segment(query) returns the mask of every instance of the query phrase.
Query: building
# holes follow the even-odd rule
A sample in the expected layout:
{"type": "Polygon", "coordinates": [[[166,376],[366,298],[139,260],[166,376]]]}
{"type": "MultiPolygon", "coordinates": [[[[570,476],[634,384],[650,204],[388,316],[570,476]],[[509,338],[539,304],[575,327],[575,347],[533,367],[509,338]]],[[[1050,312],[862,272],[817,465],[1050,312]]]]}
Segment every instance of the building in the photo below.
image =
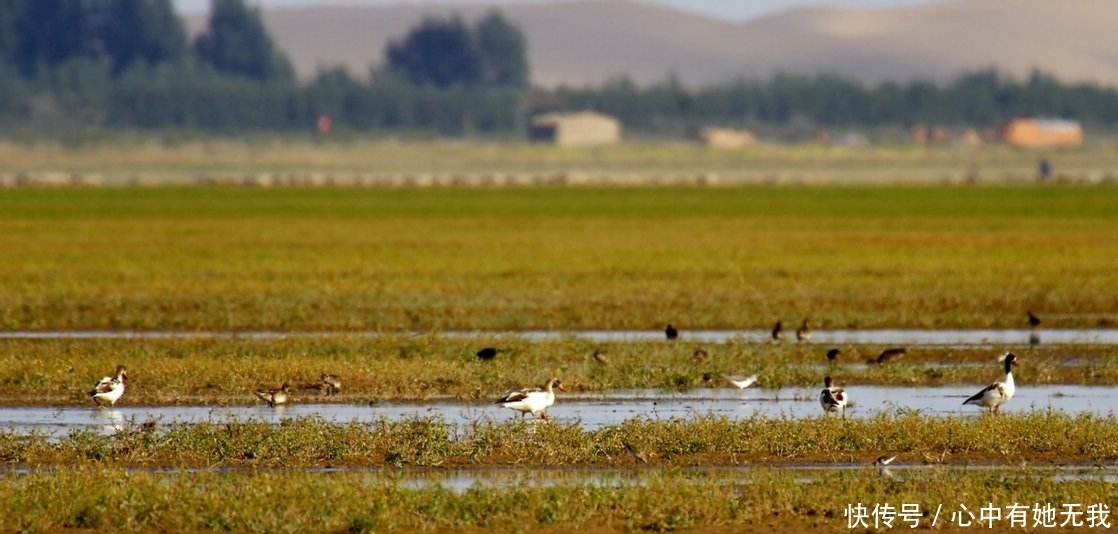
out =
{"type": "Polygon", "coordinates": [[[714,148],[734,149],[741,148],[755,144],[756,140],[755,135],[746,130],[741,130],[725,128],[709,127],[705,127],[700,129],[693,133],[694,139],[701,144],[714,148]]]}
{"type": "Polygon", "coordinates": [[[570,113],[550,113],[534,117],[531,122],[528,133],[530,142],[552,143],[561,146],[593,146],[612,145],[621,141],[621,128],[618,120],[610,116],[588,111],[570,113]]]}
{"type": "Polygon", "coordinates": [[[1017,147],[1030,148],[1077,147],[1083,144],[1083,132],[1079,122],[1068,120],[1040,119],[1013,119],[1002,126],[999,137],[1006,144],[1017,147]]]}

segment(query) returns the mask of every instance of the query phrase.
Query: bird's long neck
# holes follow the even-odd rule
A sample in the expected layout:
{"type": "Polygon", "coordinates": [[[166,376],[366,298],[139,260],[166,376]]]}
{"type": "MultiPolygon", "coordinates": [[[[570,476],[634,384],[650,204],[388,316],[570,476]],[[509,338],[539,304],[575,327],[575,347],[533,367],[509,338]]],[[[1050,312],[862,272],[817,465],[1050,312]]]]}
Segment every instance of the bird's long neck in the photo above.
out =
{"type": "Polygon", "coordinates": [[[1013,385],[1014,383],[1012,372],[1012,364],[1008,361],[1005,366],[1005,377],[1003,382],[1008,385],[1013,385]]]}

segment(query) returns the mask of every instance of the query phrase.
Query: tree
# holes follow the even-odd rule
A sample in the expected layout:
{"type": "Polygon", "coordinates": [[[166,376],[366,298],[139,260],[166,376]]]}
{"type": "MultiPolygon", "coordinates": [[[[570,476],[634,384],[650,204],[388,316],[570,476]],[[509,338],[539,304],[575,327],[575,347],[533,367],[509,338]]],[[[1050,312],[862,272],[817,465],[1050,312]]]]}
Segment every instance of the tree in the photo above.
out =
{"type": "Polygon", "coordinates": [[[278,51],[264,27],[258,9],[245,7],[244,0],[212,0],[208,28],[194,42],[195,53],[202,62],[211,65],[219,72],[238,75],[259,81],[293,81],[293,71],[289,61],[278,51]]]}
{"type": "Polygon", "coordinates": [[[117,75],[138,61],[149,65],[182,60],[188,47],[182,23],[175,14],[170,0],[99,0],[91,4],[93,31],[99,49],[109,57],[113,74],[117,75]]]}
{"type": "Polygon", "coordinates": [[[18,40],[17,42],[16,22],[22,0],[0,0],[0,66],[14,65],[16,61],[17,50],[18,40]]]}
{"type": "Polygon", "coordinates": [[[529,83],[529,67],[526,56],[526,38],[521,30],[507,21],[498,11],[492,11],[477,24],[475,31],[481,70],[481,80],[483,84],[499,86],[525,88],[529,83]]]}
{"type": "Polygon", "coordinates": [[[405,36],[402,41],[390,43],[387,50],[387,61],[389,69],[401,74],[416,85],[432,85],[443,88],[458,84],[470,86],[477,84],[481,77],[482,67],[472,35],[459,16],[448,19],[427,18],[405,36]]]}
{"type": "Polygon", "coordinates": [[[32,77],[44,68],[49,69],[75,58],[91,54],[90,26],[84,0],[23,0],[14,2],[14,19],[15,61],[24,77],[32,77]]]}

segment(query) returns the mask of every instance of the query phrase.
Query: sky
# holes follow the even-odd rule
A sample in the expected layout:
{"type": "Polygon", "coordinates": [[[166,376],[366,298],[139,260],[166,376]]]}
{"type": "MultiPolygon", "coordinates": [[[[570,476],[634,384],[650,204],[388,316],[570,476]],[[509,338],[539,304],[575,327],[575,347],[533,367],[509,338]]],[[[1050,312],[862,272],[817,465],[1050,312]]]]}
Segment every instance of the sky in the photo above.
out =
{"type": "MultiPolygon", "coordinates": [[[[829,6],[854,8],[899,7],[918,5],[943,0],[632,0],[637,2],[658,4],[678,9],[685,10],[733,21],[744,21],[791,8],[810,6],[829,6]]],[[[496,6],[514,4],[545,3],[552,2],[557,0],[248,0],[250,4],[266,7],[327,5],[391,5],[395,4],[468,5],[492,5],[496,6]]],[[[208,9],[209,0],[172,0],[180,12],[204,12],[208,9]]]]}

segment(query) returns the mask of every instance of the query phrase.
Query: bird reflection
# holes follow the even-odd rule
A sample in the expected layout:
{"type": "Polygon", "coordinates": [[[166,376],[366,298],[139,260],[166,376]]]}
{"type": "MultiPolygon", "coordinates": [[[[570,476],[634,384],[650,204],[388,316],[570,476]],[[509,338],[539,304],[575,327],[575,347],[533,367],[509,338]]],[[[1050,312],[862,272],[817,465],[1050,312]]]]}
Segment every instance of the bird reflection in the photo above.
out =
{"type": "Polygon", "coordinates": [[[110,408],[108,409],[92,411],[94,419],[98,421],[98,425],[102,432],[111,433],[124,430],[124,418],[122,413],[118,410],[110,408]]]}

